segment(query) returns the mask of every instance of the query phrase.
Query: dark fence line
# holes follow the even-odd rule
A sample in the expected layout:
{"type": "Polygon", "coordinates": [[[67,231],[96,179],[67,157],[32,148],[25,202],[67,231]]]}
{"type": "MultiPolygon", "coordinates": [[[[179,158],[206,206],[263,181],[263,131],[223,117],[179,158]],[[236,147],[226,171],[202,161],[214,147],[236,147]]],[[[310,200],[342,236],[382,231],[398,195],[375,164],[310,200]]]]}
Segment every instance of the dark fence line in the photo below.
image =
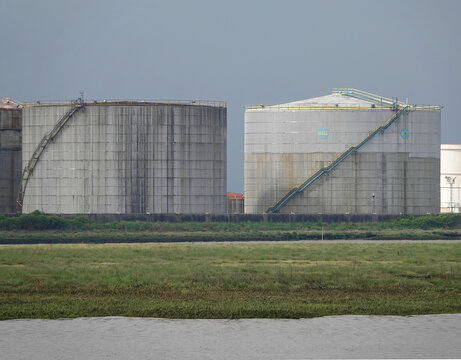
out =
{"type": "MultiPolygon", "coordinates": [[[[323,222],[328,223],[351,222],[376,222],[390,220],[396,218],[402,215],[353,214],[319,214],[315,215],[305,214],[45,214],[59,216],[65,218],[69,218],[78,216],[85,217],[98,222],[140,221],[165,222],[231,222],[235,223],[244,222],[323,222]]],[[[20,216],[17,214],[4,214],[5,216],[12,217],[20,216]]]]}

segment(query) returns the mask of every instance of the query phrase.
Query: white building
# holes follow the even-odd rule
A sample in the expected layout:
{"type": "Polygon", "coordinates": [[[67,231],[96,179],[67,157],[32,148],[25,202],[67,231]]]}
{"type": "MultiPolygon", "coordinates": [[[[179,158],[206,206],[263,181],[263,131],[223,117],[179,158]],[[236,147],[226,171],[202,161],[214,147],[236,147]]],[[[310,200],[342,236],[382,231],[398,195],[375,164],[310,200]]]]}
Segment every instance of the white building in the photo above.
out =
{"type": "Polygon", "coordinates": [[[461,145],[445,144],[441,144],[441,177],[440,181],[441,189],[441,213],[452,212],[459,213],[461,205],[461,145]]]}

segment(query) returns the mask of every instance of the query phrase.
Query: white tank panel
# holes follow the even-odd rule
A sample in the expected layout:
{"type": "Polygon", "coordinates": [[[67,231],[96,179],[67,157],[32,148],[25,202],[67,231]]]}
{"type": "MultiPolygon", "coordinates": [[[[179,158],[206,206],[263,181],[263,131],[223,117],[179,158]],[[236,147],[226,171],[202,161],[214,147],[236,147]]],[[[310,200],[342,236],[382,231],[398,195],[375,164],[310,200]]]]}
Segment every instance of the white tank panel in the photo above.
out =
{"type": "MultiPolygon", "coordinates": [[[[383,103],[378,96],[370,101],[341,94],[332,95],[273,106],[248,106],[245,113],[245,213],[264,213],[278,202],[292,189],[297,187],[320,169],[329,166],[338,156],[359,143],[379,127],[384,125],[397,112],[391,102],[383,103]]],[[[305,190],[292,197],[279,210],[283,213],[337,213],[422,214],[439,212],[440,192],[440,106],[416,106],[399,103],[397,108],[405,107],[409,110],[383,131],[377,134],[358,151],[339,164],[334,170],[318,179],[305,190]]]]}

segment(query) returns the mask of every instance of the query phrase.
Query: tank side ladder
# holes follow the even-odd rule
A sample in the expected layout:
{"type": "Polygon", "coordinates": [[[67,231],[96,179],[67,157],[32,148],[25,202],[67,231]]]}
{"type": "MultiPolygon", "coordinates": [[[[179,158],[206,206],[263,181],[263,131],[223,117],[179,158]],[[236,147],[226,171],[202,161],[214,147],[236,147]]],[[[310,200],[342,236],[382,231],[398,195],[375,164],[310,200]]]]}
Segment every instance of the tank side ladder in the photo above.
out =
{"type": "Polygon", "coordinates": [[[276,213],[292,198],[298,193],[302,192],[323,175],[329,173],[348,157],[358,151],[378,134],[381,134],[395,122],[404,114],[410,111],[410,106],[405,106],[398,109],[394,115],[384,124],[378,127],[359,143],[347,149],[327,166],[320,169],[308,178],[300,185],[292,189],[288,192],[276,203],[271,207],[267,209],[266,213],[276,213]]]}
{"type": "Polygon", "coordinates": [[[69,120],[78,110],[82,109],[85,105],[81,99],[72,103],[71,109],[66,112],[54,126],[51,131],[44,135],[35,150],[32,156],[27,164],[24,168],[22,173],[22,177],[21,181],[19,185],[19,190],[17,198],[17,211],[21,212],[23,204],[24,195],[26,190],[29,179],[33,172],[40,157],[44,151],[46,147],[60,132],[69,120]]]}

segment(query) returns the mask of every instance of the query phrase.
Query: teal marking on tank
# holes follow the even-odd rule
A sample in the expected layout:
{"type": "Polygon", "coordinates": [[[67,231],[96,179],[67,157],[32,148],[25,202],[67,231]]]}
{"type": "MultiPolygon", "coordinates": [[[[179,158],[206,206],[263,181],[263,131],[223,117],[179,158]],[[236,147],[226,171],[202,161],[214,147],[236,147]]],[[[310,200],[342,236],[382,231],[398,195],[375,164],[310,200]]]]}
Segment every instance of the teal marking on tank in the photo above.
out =
{"type": "Polygon", "coordinates": [[[407,128],[403,128],[400,132],[400,134],[403,140],[404,138],[404,140],[408,139],[409,135],[409,130],[407,128]]]}
{"type": "Polygon", "coordinates": [[[326,139],[327,138],[329,134],[328,129],[324,128],[320,128],[318,131],[318,137],[322,139],[326,139]]]}

